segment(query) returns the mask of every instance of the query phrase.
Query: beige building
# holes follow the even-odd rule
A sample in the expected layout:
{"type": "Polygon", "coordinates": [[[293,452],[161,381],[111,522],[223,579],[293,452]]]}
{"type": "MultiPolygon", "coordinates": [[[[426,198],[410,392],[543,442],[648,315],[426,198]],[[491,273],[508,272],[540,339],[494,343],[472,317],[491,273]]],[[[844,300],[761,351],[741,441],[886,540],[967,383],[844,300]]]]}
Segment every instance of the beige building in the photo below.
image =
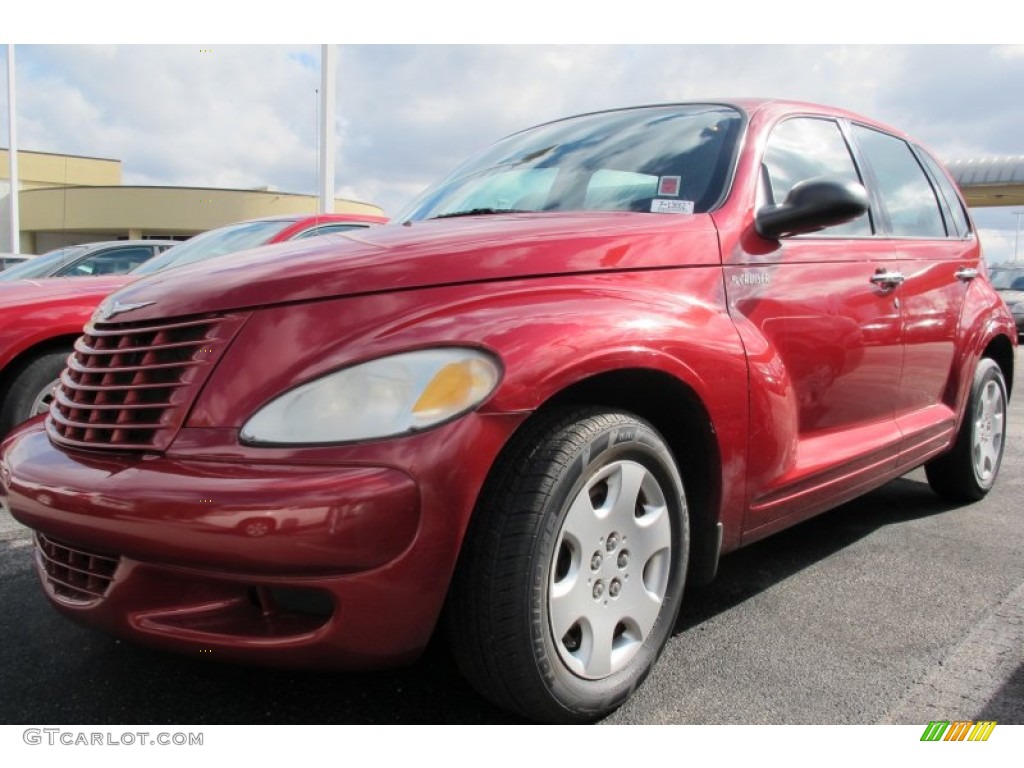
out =
{"type": "MultiPolygon", "coordinates": [[[[120,160],[32,152],[18,150],[21,247],[22,253],[41,253],[63,245],[106,240],[152,238],[185,238],[209,229],[242,220],[292,213],[317,213],[317,196],[258,190],[176,187],[128,186],[121,185],[122,169],[120,160]]],[[[8,149],[0,148],[0,250],[6,250],[9,240],[10,171],[8,149]]],[[[337,198],[335,212],[383,215],[379,206],[337,198]]]]}

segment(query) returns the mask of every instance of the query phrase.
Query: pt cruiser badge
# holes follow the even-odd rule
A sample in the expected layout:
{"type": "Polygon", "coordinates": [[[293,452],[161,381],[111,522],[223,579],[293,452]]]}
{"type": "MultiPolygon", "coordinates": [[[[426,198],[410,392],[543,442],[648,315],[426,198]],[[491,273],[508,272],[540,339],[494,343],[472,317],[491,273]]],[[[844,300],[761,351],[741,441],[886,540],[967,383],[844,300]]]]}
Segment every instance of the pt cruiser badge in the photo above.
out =
{"type": "Polygon", "coordinates": [[[115,299],[108,299],[101,304],[97,311],[98,319],[105,321],[109,320],[117,315],[132,311],[155,304],[155,301],[148,301],[132,303],[122,303],[115,299]]]}

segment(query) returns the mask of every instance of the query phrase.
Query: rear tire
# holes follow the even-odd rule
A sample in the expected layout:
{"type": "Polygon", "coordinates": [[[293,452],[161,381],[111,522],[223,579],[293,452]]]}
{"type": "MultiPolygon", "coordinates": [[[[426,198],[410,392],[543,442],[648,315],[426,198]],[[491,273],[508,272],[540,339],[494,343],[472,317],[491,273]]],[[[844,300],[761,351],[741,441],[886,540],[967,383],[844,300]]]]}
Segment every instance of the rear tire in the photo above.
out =
{"type": "Polygon", "coordinates": [[[40,413],[45,413],[52,398],[53,387],[58,383],[60,375],[72,350],[61,350],[40,354],[23,364],[13,378],[0,407],[0,438],[6,436],[14,427],[40,413]]]}
{"type": "Polygon", "coordinates": [[[950,501],[960,503],[980,500],[990,491],[996,481],[1005,445],[1007,405],[1007,390],[1002,371],[997,363],[989,358],[981,358],[976,370],[964,418],[952,450],[928,463],[925,468],[928,483],[938,495],[950,501]]]}
{"type": "Polygon", "coordinates": [[[619,707],[646,678],[672,631],[682,597],[689,542],[688,523],[681,478],[667,445],[651,425],[631,414],[568,407],[542,416],[519,433],[500,456],[484,488],[465,541],[449,601],[447,621],[454,654],[463,674],[484,697],[503,707],[538,721],[569,723],[595,720],[619,707]]]}

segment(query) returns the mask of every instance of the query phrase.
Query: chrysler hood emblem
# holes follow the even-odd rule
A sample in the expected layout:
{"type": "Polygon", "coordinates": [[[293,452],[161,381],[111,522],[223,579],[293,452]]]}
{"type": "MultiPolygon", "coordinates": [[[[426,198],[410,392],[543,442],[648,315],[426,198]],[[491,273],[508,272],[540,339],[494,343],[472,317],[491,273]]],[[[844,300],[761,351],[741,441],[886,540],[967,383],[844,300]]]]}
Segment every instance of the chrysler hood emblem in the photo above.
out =
{"type": "Polygon", "coordinates": [[[122,303],[116,300],[103,302],[99,308],[98,314],[100,319],[104,321],[108,320],[119,314],[131,311],[157,303],[154,301],[150,301],[134,303],[122,303]]]}

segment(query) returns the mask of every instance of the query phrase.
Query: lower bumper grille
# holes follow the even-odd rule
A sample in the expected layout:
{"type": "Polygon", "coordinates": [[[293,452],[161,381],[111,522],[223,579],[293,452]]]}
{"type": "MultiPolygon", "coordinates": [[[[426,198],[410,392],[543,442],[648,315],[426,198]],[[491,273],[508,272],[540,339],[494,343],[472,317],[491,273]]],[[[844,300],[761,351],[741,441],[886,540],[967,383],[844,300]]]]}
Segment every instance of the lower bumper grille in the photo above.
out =
{"type": "Polygon", "coordinates": [[[112,581],[119,562],[119,557],[95,553],[51,539],[40,533],[35,533],[35,549],[37,561],[54,596],[68,602],[79,603],[93,602],[104,597],[112,581]]]}

